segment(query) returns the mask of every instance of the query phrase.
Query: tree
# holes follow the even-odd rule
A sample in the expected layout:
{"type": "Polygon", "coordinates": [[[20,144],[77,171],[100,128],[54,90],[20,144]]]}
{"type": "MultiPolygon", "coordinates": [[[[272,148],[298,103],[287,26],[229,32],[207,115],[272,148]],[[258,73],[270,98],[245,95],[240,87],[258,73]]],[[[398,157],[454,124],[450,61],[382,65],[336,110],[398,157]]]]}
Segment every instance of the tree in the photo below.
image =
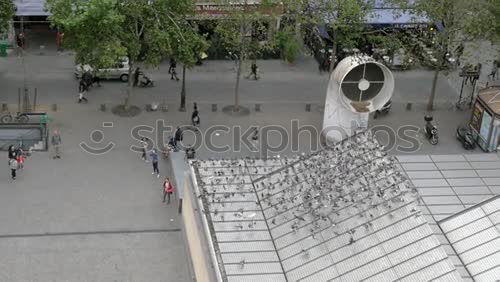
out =
{"type": "Polygon", "coordinates": [[[9,21],[11,21],[15,13],[15,7],[12,1],[13,0],[0,0],[0,33],[1,33],[7,30],[9,21]]]}
{"type": "Polygon", "coordinates": [[[184,14],[192,8],[193,2],[189,0],[76,0],[47,0],[47,8],[52,14],[50,19],[54,25],[62,28],[65,32],[66,46],[75,51],[77,62],[86,63],[94,67],[110,66],[122,56],[126,56],[129,61],[129,66],[127,94],[122,108],[126,113],[129,109],[130,99],[133,91],[132,82],[132,75],[135,65],[140,61],[150,66],[158,66],[167,54],[171,54],[178,41],[179,36],[183,31],[179,26],[179,22],[184,18],[184,14]]]}
{"type": "Polygon", "coordinates": [[[243,64],[246,60],[251,59],[255,60],[260,53],[270,47],[269,41],[261,37],[266,31],[267,25],[273,18],[270,13],[266,13],[266,10],[271,9],[277,5],[274,2],[269,0],[260,2],[259,4],[249,4],[247,0],[243,0],[241,4],[236,4],[227,0],[219,0],[221,6],[226,8],[228,12],[220,17],[215,30],[226,50],[231,57],[235,61],[236,69],[236,79],[234,97],[234,104],[231,109],[235,112],[240,111],[239,96],[239,87],[243,64]]]}
{"type": "Polygon", "coordinates": [[[204,36],[200,35],[192,24],[185,20],[181,24],[180,28],[184,31],[180,33],[176,42],[173,49],[172,56],[183,65],[182,74],[182,83],[181,94],[180,111],[185,111],[186,103],[186,75],[187,69],[190,69],[195,66],[195,65],[200,58],[201,54],[205,52],[208,48],[208,44],[204,36]]]}
{"type": "Polygon", "coordinates": [[[474,1],[466,0],[416,0],[411,2],[404,0],[391,0],[403,9],[415,16],[426,17],[429,23],[435,23],[437,28],[428,29],[423,35],[422,40],[426,42],[432,51],[433,57],[431,63],[434,73],[431,90],[426,110],[430,112],[434,110],[434,102],[436,94],[436,87],[440,72],[447,68],[452,67],[449,59],[454,55],[459,55],[458,47],[463,45],[468,42],[489,37],[495,24],[495,20],[491,10],[486,8],[490,0],[478,0],[474,1]]]}

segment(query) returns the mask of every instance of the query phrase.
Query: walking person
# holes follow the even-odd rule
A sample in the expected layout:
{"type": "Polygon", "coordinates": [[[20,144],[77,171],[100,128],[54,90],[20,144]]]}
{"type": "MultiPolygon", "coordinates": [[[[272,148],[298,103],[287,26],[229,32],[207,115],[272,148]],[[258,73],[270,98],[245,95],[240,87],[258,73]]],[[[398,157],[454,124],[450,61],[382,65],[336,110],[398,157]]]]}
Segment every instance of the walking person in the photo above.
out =
{"type": "Polygon", "coordinates": [[[54,148],[54,154],[53,159],[61,159],[61,148],[62,140],[60,134],[61,133],[57,130],[54,130],[51,140],[51,143],[54,148]]]}
{"type": "Polygon", "coordinates": [[[198,110],[197,105],[198,104],[194,103],[194,109],[192,115],[192,122],[193,126],[199,126],[200,124],[200,119],[198,110]]]}
{"type": "Polygon", "coordinates": [[[182,130],[178,125],[177,127],[174,135],[175,147],[179,147],[177,145],[177,143],[182,141],[183,139],[183,134],[182,130]]]}
{"type": "Polygon", "coordinates": [[[142,75],[142,73],[139,67],[137,67],[134,73],[134,76],[133,87],[137,87],[139,83],[140,75],[142,75]]]}
{"type": "Polygon", "coordinates": [[[84,95],[87,91],[88,90],[88,86],[86,82],[85,82],[83,78],[81,78],[79,84],[79,96],[78,103],[80,103],[84,101],[87,103],[88,101],[86,97],[84,95]]]}
{"type": "Polygon", "coordinates": [[[146,138],[142,138],[141,141],[141,145],[142,149],[141,147],[142,152],[141,157],[145,162],[148,162],[147,157],[147,140],[146,138]]]}
{"type": "Polygon", "coordinates": [[[8,156],[9,160],[11,159],[15,159],[16,157],[16,151],[14,146],[12,145],[11,144],[8,148],[8,156]]]}
{"type": "Polygon", "coordinates": [[[16,174],[18,167],[18,163],[16,159],[14,158],[15,159],[11,159],[9,160],[9,164],[11,171],[11,176],[12,180],[15,180],[17,175],[16,174]]]}
{"type": "Polygon", "coordinates": [[[494,81],[498,79],[498,72],[499,64],[497,60],[494,60],[493,63],[491,72],[488,76],[489,79],[490,75],[493,81],[494,81]]]}
{"type": "Polygon", "coordinates": [[[258,80],[258,76],[257,74],[258,68],[255,61],[253,61],[251,65],[251,72],[250,76],[254,75],[254,80],[258,80]]]}
{"type": "Polygon", "coordinates": [[[166,178],[163,184],[163,201],[164,203],[166,198],[167,200],[167,204],[170,204],[170,200],[171,194],[175,193],[174,192],[174,188],[172,184],[170,183],[169,178],[166,178]]]}
{"type": "Polygon", "coordinates": [[[152,161],[153,171],[152,173],[153,175],[156,174],[158,179],[160,176],[160,175],[158,167],[158,158],[159,160],[158,154],[156,150],[157,149],[153,149],[150,155],[152,161]]]}
{"type": "Polygon", "coordinates": [[[170,61],[169,73],[171,74],[171,80],[174,80],[179,81],[179,78],[177,77],[176,68],[176,63],[175,59],[171,58],[170,61]]]}
{"type": "Polygon", "coordinates": [[[23,148],[18,148],[16,151],[16,159],[18,163],[18,167],[19,169],[23,169],[24,167],[25,155],[23,150],[21,149],[23,148]]]}

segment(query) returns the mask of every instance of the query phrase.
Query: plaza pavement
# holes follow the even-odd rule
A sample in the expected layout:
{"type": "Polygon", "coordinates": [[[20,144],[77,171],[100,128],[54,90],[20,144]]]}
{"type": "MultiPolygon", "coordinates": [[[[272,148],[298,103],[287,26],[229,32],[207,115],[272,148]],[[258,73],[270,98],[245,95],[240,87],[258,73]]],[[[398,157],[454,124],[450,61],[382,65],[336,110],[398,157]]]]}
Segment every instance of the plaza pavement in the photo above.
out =
{"type": "MultiPolygon", "coordinates": [[[[138,153],[131,152],[129,146],[138,143],[130,137],[130,129],[137,125],[153,125],[158,118],[173,126],[189,122],[192,102],[199,102],[202,132],[212,125],[238,125],[244,128],[274,124],[290,129],[290,119],[298,119],[301,125],[321,126],[323,101],[328,80],[327,75],[319,75],[316,64],[312,59],[303,58],[293,66],[277,61],[258,62],[262,77],[260,81],[243,80],[241,86],[241,102],[252,110],[250,116],[232,117],[220,111],[221,107],[232,103],[234,82],[231,61],[209,61],[188,73],[188,112],[178,113],[180,84],[169,80],[166,63],[151,72],[158,85],[153,88],[136,90],[131,103],[142,107],[149,102],[166,102],[169,106],[169,112],[144,112],[135,118],[121,118],[99,110],[99,104],[116,105],[124,98],[125,85],[119,82],[104,82],[102,87],[92,89],[88,95],[90,102],[84,105],[77,105],[77,83],[72,74],[73,68],[72,57],[67,53],[48,52],[44,55],[28,54],[25,61],[28,85],[38,88],[40,105],[50,110],[50,104],[58,104],[58,111],[49,113],[54,119],[50,127],[61,129],[63,141],[63,160],[51,160],[49,152],[34,153],[15,182],[10,181],[6,162],[0,174],[0,252],[5,255],[0,258],[0,281],[190,281],[185,250],[182,240],[176,206],[167,206],[161,203],[161,182],[152,176],[150,165],[141,161],[138,153]],[[116,144],[112,151],[102,156],[91,155],[82,151],[77,144],[83,141],[95,146],[104,146],[109,140],[116,144]],[[98,144],[91,143],[90,135],[94,129],[102,129],[105,138],[98,144]],[[262,103],[262,112],[256,112],[252,109],[255,103],[262,103]],[[102,122],[113,122],[113,127],[103,128],[102,122]],[[218,104],[218,112],[211,112],[212,103],[218,104]],[[305,112],[305,103],[312,104],[311,112],[305,112]]],[[[403,125],[422,126],[426,97],[430,89],[432,72],[413,70],[395,73],[396,86],[391,113],[370,123],[397,128],[403,125]],[[407,101],[413,102],[412,110],[406,111],[407,101]]],[[[450,100],[456,99],[456,93],[446,80],[442,79],[438,85],[437,110],[435,114],[440,131],[440,145],[432,146],[418,133],[421,148],[411,154],[446,154],[465,153],[454,136],[455,126],[468,120],[469,112],[452,110],[450,100]]],[[[12,56],[0,60],[0,102],[12,104],[17,101],[17,88],[22,87],[24,70],[19,58],[12,56]]],[[[197,153],[200,158],[259,155],[244,149],[240,152],[216,153],[202,147],[197,153]]],[[[231,133],[218,132],[212,136],[214,144],[221,146],[232,142],[231,133]]],[[[309,143],[307,134],[302,134],[299,152],[308,152],[309,143]]],[[[160,162],[161,175],[168,174],[167,163],[160,162]]],[[[192,143],[192,136],[187,132],[185,142],[192,143]]],[[[294,154],[288,148],[279,154],[294,154]]],[[[399,155],[403,153],[392,148],[391,153],[399,155]]],[[[271,134],[271,143],[276,141],[276,136],[271,134]]]]}

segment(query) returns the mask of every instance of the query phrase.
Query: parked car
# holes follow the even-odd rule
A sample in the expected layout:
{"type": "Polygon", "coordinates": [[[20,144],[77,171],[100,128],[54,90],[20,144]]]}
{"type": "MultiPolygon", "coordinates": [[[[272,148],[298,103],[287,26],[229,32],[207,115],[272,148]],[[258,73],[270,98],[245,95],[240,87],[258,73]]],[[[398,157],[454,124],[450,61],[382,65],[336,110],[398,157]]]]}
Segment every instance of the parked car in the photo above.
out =
{"type": "Polygon", "coordinates": [[[84,72],[91,72],[100,79],[118,79],[123,82],[127,82],[129,78],[129,70],[130,68],[128,58],[124,57],[116,64],[110,68],[106,68],[95,70],[90,66],[86,64],[84,65],[79,64],[75,66],[75,77],[79,80],[84,72]]]}

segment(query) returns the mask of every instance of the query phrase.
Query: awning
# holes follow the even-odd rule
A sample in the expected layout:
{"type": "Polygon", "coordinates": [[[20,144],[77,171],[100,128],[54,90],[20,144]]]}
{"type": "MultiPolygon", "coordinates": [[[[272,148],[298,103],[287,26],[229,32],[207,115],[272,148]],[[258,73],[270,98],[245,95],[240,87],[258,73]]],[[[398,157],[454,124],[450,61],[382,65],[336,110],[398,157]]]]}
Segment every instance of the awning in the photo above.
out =
{"type": "Polygon", "coordinates": [[[16,16],[47,16],[51,14],[49,12],[45,10],[45,0],[14,0],[14,4],[17,6],[16,16]]]}
{"type": "Polygon", "coordinates": [[[367,17],[366,23],[374,25],[401,25],[424,24],[428,24],[429,20],[425,17],[414,15],[400,9],[386,8],[380,8],[378,9],[374,9],[372,13],[370,13],[367,17]]]}

